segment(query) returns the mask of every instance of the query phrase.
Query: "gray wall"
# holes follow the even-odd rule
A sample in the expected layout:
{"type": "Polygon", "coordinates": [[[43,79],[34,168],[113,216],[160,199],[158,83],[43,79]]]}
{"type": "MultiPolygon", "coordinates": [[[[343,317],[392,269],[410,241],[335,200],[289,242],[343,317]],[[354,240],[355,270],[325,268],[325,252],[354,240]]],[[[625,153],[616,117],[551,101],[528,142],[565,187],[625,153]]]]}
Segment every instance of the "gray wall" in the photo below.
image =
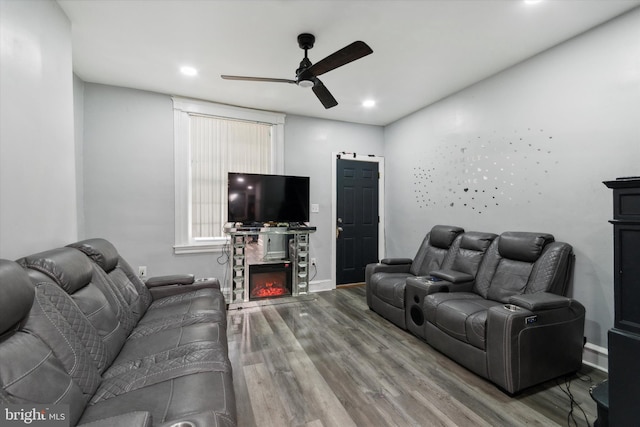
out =
{"type": "Polygon", "coordinates": [[[637,71],[640,54],[640,9],[624,16],[396,122],[385,129],[385,153],[389,188],[406,191],[387,191],[387,247],[389,256],[409,256],[414,253],[424,233],[438,223],[461,225],[467,229],[500,232],[508,230],[546,231],[573,245],[577,256],[572,295],[584,304],[587,310],[586,335],[591,343],[607,347],[606,333],[613,321],[612,250],[612,227],[607,221],[612,218],[612,194],[601,182],[621,176],[637,175],[640,155],[640,76],[637,71]]]}
{"type": "Polygon", "coordinates": [[[85,230],[83,234],[87,237],[102,237],[110,240],[133,266],[147,266],[149,276],[186,272],[194,272],[201,276],[223,277],[224,271],[215,261],[219,254],[174,255],[174,174],[173,151],[173,108],[170,96],[125,88],[85,83],[84,88],[84,133],[83,158],[85,230]]]}
{"type": "MultiPolygon", "coordinates": [[[[332,165],[335,161],[331,153],[344,152],[351,152],[381,156],[384,148],[384,133],[382,127],[349,123],[298,116],[287,116],[285,127],[285,174],[310,176],[310,203],[319,205],[319,213],[310,213],[310,224],[317,227],[317,232],[311,236],[311,257],[317,258],[317,274],[313,281],[331,280],[331,246],[335,238],[335,224],[332,224],[332,215],[334,192],[332,185],[332,165]]],[[[314,289],[312,281],[309,289],[314,289]]]]}
{"type": "Polygon", "coordinates": [[[57,3],[52,1],[0,1],[0,24],[2,44],[0,70],[0,257],[11,259],[65,244],[77,238],[76,190],[71,45],[71,25],[57,3]]]}
{"type": "Polygon", "coordinates": [[[84,187],[83,160],[84,142],[83,138],[84,134],[84,82],[74,74],[73,77],[73,97],[74,119],[74,140],[75,154],[76,182],[76,193],[78,202],[76,211],[77,217],[78,240],[84,239],[85,228],[84,209],[84,187]]]}
{"type": "MultiPolygon", "coordinates": [[[[225,277],[226,269],[217,262],[222,253],[190,254],[174,255],[174,175],[173,152],[173,110],[170,96],[125,88],[85,83],[84,88],[83,182],[85,227],[83,234],[87,237],[103,237],[113,242],[123,255],[134,267],[146,265],[150,276],[180,272],[193,272],[199,276],[225,277]]],[[[313,235],[311,249],[318,262],[318,273],[314,280],[329,280],[331,276],[330,266],[331,246],[334,227],[330,226],[331,218],[331,153],[339,151],[355,151],[380,154],[383,148],[383,131],[381,127],[294,116],[287,116],[285,128],[285,174],[311,176],[311,202],[320,204],[320,212],[311,216],[311,223],[320,230],[313,235]]]]}

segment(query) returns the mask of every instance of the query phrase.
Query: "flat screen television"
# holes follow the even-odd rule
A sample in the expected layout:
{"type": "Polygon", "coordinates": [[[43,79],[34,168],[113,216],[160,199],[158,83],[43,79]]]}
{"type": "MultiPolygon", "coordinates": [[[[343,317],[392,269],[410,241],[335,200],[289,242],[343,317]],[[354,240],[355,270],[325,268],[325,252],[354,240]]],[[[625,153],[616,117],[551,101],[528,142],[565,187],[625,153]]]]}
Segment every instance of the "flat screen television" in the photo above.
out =
{"type": "Polygon", "coordinates": [[[309,221],[309,177],[277,175],[255,174],[228,172],[228,222],[240,222],[246,225],[271,222],[282,223],[303,223],[309,221]]]}

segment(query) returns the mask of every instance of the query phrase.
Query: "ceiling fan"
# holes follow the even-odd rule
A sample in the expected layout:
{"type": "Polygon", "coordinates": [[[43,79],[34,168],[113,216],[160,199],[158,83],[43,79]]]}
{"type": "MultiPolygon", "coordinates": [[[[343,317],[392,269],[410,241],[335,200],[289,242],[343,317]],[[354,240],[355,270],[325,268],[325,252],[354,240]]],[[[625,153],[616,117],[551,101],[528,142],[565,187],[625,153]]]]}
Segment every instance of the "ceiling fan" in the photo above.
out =
{"type": "Polygon", "coordinates": [[[336,106],[338,103],[329,91],[317,77],[323,74],[370,54],[373,53],[372,49],[365,43],[361,41],[356,41],[330,55],[316,63],[312,64],[307,55],[309,49],[313,48],[315,41],[314,35],[308,33],[304,33],[297,36],[299,47],[305,51],[305,55],[296,71],[296,79],[290,79],[221,75],[222,79],[235,80],[269,82],[297,84],[302,87],[312,87],[312,90],[326,109],[336,106]]]}

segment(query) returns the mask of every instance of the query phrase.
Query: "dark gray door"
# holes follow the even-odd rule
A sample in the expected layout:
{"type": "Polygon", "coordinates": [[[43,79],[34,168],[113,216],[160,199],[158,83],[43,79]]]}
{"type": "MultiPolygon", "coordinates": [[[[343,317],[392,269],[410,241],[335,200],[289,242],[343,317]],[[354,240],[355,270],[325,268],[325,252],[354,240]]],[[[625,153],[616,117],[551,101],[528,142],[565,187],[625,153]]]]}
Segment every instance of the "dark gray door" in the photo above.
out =
{"type": "Polygon", "coordinates": [[[378,184],[379,180],[378,163],[343,159],[337,159],[337,202],[336,247],[337,251],[336,274],[337,285],[352,283],[364,282],[366,264],[378,261],[378,225],[379,221],[378,202],[378,184]]]}

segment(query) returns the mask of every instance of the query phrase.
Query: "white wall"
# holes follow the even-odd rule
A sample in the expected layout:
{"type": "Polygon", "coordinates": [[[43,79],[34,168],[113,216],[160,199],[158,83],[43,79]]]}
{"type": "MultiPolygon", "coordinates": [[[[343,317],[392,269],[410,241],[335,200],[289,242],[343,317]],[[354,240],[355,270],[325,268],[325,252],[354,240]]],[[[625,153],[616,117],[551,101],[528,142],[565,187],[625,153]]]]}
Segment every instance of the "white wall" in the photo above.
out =
{"type": "Polygon", "coordinates": [[[469,230],[500,232],[510,230],[551,232],[558,240],[572,243],[576,254],[575,280],[571,294],[587,307],[586,335],[590,343],[607,347],[606,333],[613,323],[612,227],[607,221],[612,218],[612,193],[602,184],[603,180],[639,174],[640,138],[640,10],[636,10],[424,109],[385,128],[385,152],[388,181],[387,202],[387,256],[413,256],[422,236],[434,225],[441,223],[459,225],[469,230]]]}
{"type": "MultiPolygon", "coordinates": [[[[336,160],[331,153],[344,152],[353,152],[364,155],[382,155],[384,147],[383,134],[383,127],[357,124],[290,115],[286,117],[285,132],[285,174],[310,176],[310,203],[319,205],[319,213],[310,213],[310,224],[317,227],[317,232],[311,235],[310,243],[311,257],[317,258],[317,272],[309,288],[314,291],[314,282],[331,280],[331,246],[335,238],[335,226],[332,222],[332,212],[334,201],[334,190],[332,186],[332,165],[336,160]]],[[[329,287],[336,285],[332,282],[329,287]]]]}
{"type": "Polygon", "coordinates": [[[9,1],[0,1],[0,257],[11,259],[66,244],[77,239],[77,202],[76,198],[71,43],[71,25],[57,3],[52,1],[9,1]]]}

